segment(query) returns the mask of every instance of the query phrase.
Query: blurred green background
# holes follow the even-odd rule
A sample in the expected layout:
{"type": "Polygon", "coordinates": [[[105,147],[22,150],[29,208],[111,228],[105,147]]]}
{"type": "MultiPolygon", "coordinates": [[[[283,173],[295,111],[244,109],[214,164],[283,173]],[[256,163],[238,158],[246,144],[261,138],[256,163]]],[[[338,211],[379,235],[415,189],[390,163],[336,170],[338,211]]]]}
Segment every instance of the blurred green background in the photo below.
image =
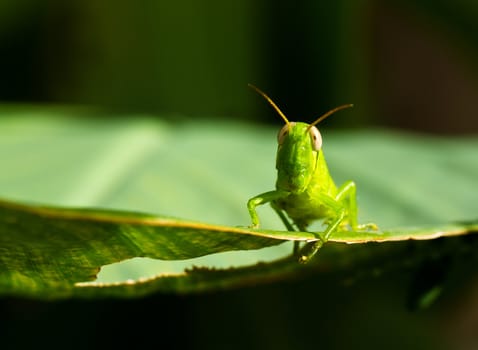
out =
{"type": "Polygon", "coordinates": [[[474,1],[429,0],[415,1],[378,1],[368,0],[346,1],[195,1],[191,0],[130,2],[126,1],[58,0],[41,1],[19,0],[0,2],[0,101],[20,103],[50,102],[64,104],[87,104],[118,113],[140,112],[167,115],[174,119],[184,116],[225,118],[280,123],[270,108],[246,87],[251,82],[268,93],[291,118],[309,121],[331,108],[344,103],[355,103],[353,117],[331,118],[330,125],[350,127],[361,125],[390,126],[438,133],[466,133],[478,130],[475,101],[478,91],[478,29],[476,25],[478,6],[474,1]]]}
{"type": "MultiPolygon", "coordinates": [[[[336,128],[386,127],[440,134],[475,134],[478,130],[477,106],[478,86],[478,2],[470,0],[379,1],[375,0],[337,1],[197,1],[189,0],[169,1],[17,0],[0,2],[0,105],[53,104],[90,106],[112,116],[139,114],[157,115],[175,121],[193,118],[244,120],[254,123],[281,125],[279,118],[246,84],[253,83],[268,93],[291,119],[310,121],[331,108],[344,103],[355,103],[354,112],[328,119],[327,124],[336,128]]],[[[0,301],[2,338],[0,348],[31,348],[41,343],[52,348],[88,348],[130,344],[137,347],[151,343],[160,348],[168,341],[182,347],[211,349],[256,348],[293,349],[306,347],[416,349],[465,349],[476,343],[476,285],[466,292],[461,304],[446,302],[429,312],[413,313],[404,307],[410,276],[398,273],[346,288],[336,288],[335,281],[303,281],[269,285],[221,293],[193,296],[156,295],[142,300],[122,301],[70,301],[51,303],[10,299],[0,301]]]]}

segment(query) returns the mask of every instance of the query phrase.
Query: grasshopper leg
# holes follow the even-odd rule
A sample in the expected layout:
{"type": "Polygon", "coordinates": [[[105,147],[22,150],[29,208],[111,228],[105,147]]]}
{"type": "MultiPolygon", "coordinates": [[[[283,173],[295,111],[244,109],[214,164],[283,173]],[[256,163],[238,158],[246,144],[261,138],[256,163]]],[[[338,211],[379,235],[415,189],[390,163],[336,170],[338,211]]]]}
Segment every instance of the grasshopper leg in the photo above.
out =
{"type": "Polygon", "coordinates": [[[274,190],[274,191],[265,192],[250,199],[247,204],[248,209],[251,219],[252,224],[252,228],[259,228],[260,224],[259,217],[256,210],[256,207],[263,204],[271,202],[278,199],[283,198],[289,194],[283,191],[274,190]]]}
{"type": "Polygon", "coordinates": [[[299,263],[307,263],[319,250],[328,240],[333,232],[335,232],[344,218],[346,213],[345,208],[338,209],[338,214],[333,221],[329,224],[327,228],[322,235],[318,234],[318,241],[311,242],[305,245],[300,252],[299,257],[299,263]]]}
{"type": "Polygon", "coordinates": [[[346,207],[339,201],[329,195],[320,193],[319,195],[321,203],[324,203],[335,215],[331,217],[328,222],[328,226],[322,234],[318,234],[318,240],[307,244],[301,249],[299,256],[299,263],[307,263],[317,252],[329,239],[332,233],[335,232],[346,216],[346,207]]]}
{"type": "MultiPolygon", "coordinates": [[[[289,232],[290,231],[296,231],[296,230],[293,226],[290,221],[287,217],[282,209],[280,209],[274,201],[271,201],[271,206],[275,211],[289,232]]],[[[294,241],[293,251],[292,254],[293,256],[297,256],[299,251],[300,246],[300,242],[298,241],[294,241]]]]}
{"type": "Polygon", "coordinates": [[[356,184],[352,181],[347,181],[339,188],[337,194],[335,198],[337,202],[343,202],[347,210],[347,214],[348,220],[352,229],[356,230],[358,226],[358,216],[356,196],[356,184]]]}
{"type": "Polygon", "coordinates": [[[352,181],[347,181],[339,188],[335,199],[340,202],[344,202],[347,210],[347,214],[348,220],[352,230],[367,230],[371,229],[374,230],[378,230],[378,226],[373,223],[362,224],[358,224],[358,215],[356,193],[356,184],[352,181]]]}

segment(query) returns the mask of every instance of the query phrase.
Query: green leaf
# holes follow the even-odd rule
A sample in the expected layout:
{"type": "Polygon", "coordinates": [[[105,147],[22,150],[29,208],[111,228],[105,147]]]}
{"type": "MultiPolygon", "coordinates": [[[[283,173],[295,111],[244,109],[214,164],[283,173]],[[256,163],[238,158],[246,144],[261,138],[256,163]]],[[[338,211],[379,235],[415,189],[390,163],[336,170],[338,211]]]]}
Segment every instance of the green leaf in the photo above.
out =
{"type": "Polygon", "coordinates": [[[60,293],[64,293],[73,288],[75,283],[93,279],[101,266],[133,257],[147,257],[166,260],[180,260],[230,250],[245,250],[266,247],[281,241],[258,235],[251,235],[245,230],[176,220],[171,218],[156,217],[138,214],[107,211],[61,209],[20,205],[6,202],[0,202],[0,245],[2,252],[0,259],[1,270],[0,293],[41,294],[52,296],[60,293]],[[244,235],[250,236],[244,239],[244,235]]]}
{"type": "MultiPolygon", "coordinates": [[[[80,295],[86,290],[80,287],[91,287],[106,286],[101,284],[89,284],[84,282],[94,279],[101,266],[135,257],[146,257],[165,260],[182,260],[225,251],[257,249],[275,245],[288,240],[306,241],[316,239],[313,233],[261,230],[229,227],[126,212],[28,206],[2,201],[0,205],[0,246],[3,252],[0,258],[1,273],[0,286],[0,293],[43,296],[51,298],[75,294],[80,295]]],[[[353,243],[393,241],[411,239],[428,239],[443,236],[464,234],[478,230],[478,223],[451,226],[438,229],[429,229],[401,230],[375,233],[351,232],[339,232],[332,237],[331,242],[353,243]]],[[[199,286],[195,283],[184,282],[174,292],[197,291],[199,286]]],[[[288,259],[289,268],[298,269],[299,264],[292,259],[288,259]]],[[[258,279],[253,269],[248,275],[248,279],[258,279]]],[[[279,276],[284,267],[283,262],[276,272],[279,276]]],[[[105,288],[97,289],[99,295],[105,294],[105,288]]],[[[226,278],[223,284],[235,284],[226,278]]],[[[208,288],[217,288],[214,284],[208,288]]],[[[110,285],[111,289],[119,285],[110,285]]],[[[186,278],[183,274],[178,278],[186,278]]],[[[196,273],[190,272],[191,277],[196,273]]]]}
{"type": "MultiPolygon", "coordinates": [[[[157,291],[181,293],[223,288],[319,273],[338,271],[357,271],[369,264],[382,265],[388,258],[389,246],[380,244],[378,249],[329,243],[313,263],[304,267],[289,257],[291,248],[286,241],[316,239],[315,234],[285,232],[270,208],[261,208],[259,213],[264,230],[253,230],[235,226],[248,226],[249,220],[245,204],[252,195],[274,188],[275,130],[228,123],[207,122],[170,125],[145,117],[116,120],[68,118],[61,117],[76,111],[45,110],[44,114],[11,109],[0,121],[0,196],[23,202],[51,203],[56,206],[21,205],[10,201],[0,201],[0,261],[1,267],[0,294],[21,295],[43,298],[116,296],[137,296],[157,291]],[[113,263],[122,261],[120,277],[91,283],[101,267],[105,272],[113,263]],[[159,271],[155,262],[185,263],[178,272],[159,271]],[[234,251],[249,255],[245,268],[234,251]],[[70,209],[57,207],[94,207],[103,209],[70,209]],[[162,213],[168,216],[147,215],[139,212],[162,213]],[[189,222],[166,216],[189,218],[189,222]],[[138,262],[137,257],[154,259],[138,262]],[[194,264],[208,268],[193,268],[194,264]],[[257,265],[262,260],[270,263],[257,265]],[[231,270],[222,267],[237,266],[231,270]]],[[[432,138],[421,135],[409,135],[377,130],[366,132],[324,132],[324,151],[333,175],[338,183],[352,177],[357,182],[361,220],[378,222],[382,232],[346,232],[334,234],[332,241],[353,243],[435,238],[477,232],[475,183],[478,145],[475,139],[432,138]]]]}

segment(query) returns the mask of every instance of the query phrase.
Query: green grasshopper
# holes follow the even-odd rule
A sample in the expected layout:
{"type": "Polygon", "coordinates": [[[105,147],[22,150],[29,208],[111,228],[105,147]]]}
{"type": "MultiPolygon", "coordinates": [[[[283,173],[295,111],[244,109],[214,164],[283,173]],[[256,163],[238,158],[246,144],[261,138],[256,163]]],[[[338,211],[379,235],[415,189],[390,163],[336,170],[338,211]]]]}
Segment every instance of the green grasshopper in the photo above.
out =
{"type": "Polygon", "coordinates": [[[339,229],[361,230],[366,229],[377,229],[376,225],[372,223],[359,226],[357,217],[356,184],[352,181],[347,181],[341,187],[337,188],[329,172],[322,149],[322,137],[316,125],[335,112],[354,106],[350,104],[342,105],[326,113],[310,124],[299,122],[290,122],[273,101],[263,91],[252,85],[248,85],[265,98],[286,123],[278,135],[278,147],[276,159],[277,178],[275,190],[260,194],[250,199],[247,204],[253,228],[259,228],[259,218],[255,207],[269,202],[288,230],[306,231],[307,227],[315,220],[323,220],[327,226],[324,232],[318,235],[317,240],[308,243],[299,251],[298,241],[294,246],[294,255],[298,255],[299,262],[307,263],[328,240],[332,234],[339,229]]]}

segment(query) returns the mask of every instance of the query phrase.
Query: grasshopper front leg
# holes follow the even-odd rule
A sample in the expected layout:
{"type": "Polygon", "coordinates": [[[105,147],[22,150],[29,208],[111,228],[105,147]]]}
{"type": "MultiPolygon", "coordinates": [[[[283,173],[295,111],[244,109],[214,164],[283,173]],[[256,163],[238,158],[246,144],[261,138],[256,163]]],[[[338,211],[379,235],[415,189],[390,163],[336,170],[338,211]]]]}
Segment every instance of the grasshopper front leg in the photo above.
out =
{"type": "MultiPolygon", "coordinates": [[[[288,231],[296,231],[296,230],[286,216],[283,210],[276,205],[274,201],[280,199],[287,197],[291,193],[284,191],[275,190],[261,194],[250,199],[247,204],[248,210],[251,217],[252,225],[253,228],[259,228],[260,224],[256,208],[258,206],[269,202],[274,210],[277,214],[286,227],[288,231]]],[[[294,244],[293,255],[296,256],[299,250],[299,242],[295,241],[294,244]]]]}
{"type": "MultiPolygon", "coordinates": [[[[272,191],[266,192],[249,199],[247,204],[248,210],[251,218],[252,224],[252,228],[259,228],[260,224],[259,218],[256,209],[257,206],[262,205],[266,203],[271,203],[276,200],[285,198],[290,194],[285,191],[276,190],[272,191]]],[[[281,211],[280,213],[276,207],[272,206],[279,215],[283,221],[287,220],[281,211]]],[[[289,223],[284,222],[288,229],[292,228],[289,223]]]]}

